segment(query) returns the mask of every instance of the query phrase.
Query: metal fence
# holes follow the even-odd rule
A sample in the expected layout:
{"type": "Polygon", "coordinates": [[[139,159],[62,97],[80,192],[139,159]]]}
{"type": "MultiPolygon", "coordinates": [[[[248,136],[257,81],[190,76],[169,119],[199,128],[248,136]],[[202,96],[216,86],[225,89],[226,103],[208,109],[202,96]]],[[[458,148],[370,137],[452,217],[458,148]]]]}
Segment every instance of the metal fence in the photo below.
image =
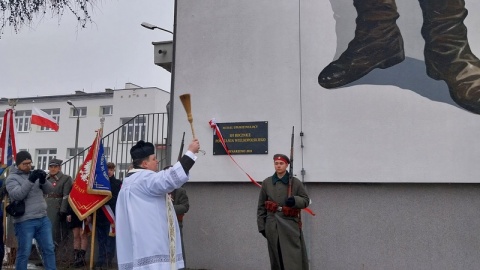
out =
{"type": "MultiPolygon", "coordinates": [[[[126,119],[122,125],[113,131],[103,137],[104,152],[108,162],[112,162],[116,164],[116,175],[117,179],[123,180],[131,164],[130,149],[137,141],[142,140],[155,144],[157,158],[159,161],[159,168],[161,169],[170,164],[167,164],[167,140],[168,118],[167,113],[152,113],[150,114],[140,114],[130,119],[126,119]]],[[[81,166],[90,148],[88,147],[63,163],[62,172],[73,177],[77,174],[73,172],[74,168],[74,159],[77,158],[77,171],[81,166]]]]}

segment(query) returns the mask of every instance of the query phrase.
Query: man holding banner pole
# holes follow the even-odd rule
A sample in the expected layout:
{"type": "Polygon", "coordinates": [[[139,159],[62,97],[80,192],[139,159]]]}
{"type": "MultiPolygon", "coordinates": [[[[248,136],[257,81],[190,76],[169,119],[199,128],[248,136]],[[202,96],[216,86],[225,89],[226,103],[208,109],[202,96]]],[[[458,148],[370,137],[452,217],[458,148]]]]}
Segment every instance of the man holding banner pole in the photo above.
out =
{"type": "Polygon", "coordinates": [[[123,182],[117,201],[116,210],[116,226],[117,256],[119,269],[175,269],[184,268],[184,262],[182,252],[181,239],[179,227],[172,202],[168,193],[180,187],[189,180],[189,171],[195,163],[196,158],[195,153],[199,152],[200,146],[199,141],[194,138],[188,147],[188,151],[172,167],[165,170],[158,171],[158,162],[155,155],[155,148],[152,143],[141,141],[131,148],[130,152],[134,169],[130,170],[123,182]]]}

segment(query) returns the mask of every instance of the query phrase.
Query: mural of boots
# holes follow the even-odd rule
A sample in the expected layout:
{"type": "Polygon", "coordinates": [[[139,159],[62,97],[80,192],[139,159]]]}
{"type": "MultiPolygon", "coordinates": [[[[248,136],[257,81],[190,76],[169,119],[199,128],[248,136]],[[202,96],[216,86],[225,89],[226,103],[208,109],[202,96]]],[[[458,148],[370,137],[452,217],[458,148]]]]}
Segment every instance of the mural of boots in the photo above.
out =
{"type": "Polygon", "coordinates": [[[376,68],[384,69],[400,63],[405,59],[403,41],[401,34],[396,22],[399,17],[395,0],[354,0],[353,3],[357,11],[355,37],[349,44],[345,52],[337,59],[324,68],[318,77],[318,81],[321,86],[328,89],[342,86],[357,80],[376,68]]]}
{"type": "MultiPolygon", "coordinates": [[[[445,81],[449,89],[451,98],[461,107],[473,113],[480,114],[480,61],[471,51],[467,37],[467,30],[464,21],[468,13],[464,0],[419,0],[423,15],[422,35],[425,41],[424,53],[427,75],[434,79],[445,81]]],[[[319,85],[328,89],[342,86],[357,80],[376,68],[387,68],[399,63],[404,60],[403,40],[396,24],[398,16],[395,0],[354,0],[354,5],[358,14],[354,39],[350,42],[346,51],[336,60],[323,69],[318,78],[319,85]]]]}
{"type": "Polygon", "coordinates": [[[424,21],[422,28],[422,35],[425,41],[425,47],[424,51],[426,68],[428,76],[436,80],[444,80],[448,86],[451,97],[458,105],[476,114],[480,114],[480,61],[471,51],[467,37],[467,29],[464,24],[464,20],[468,14],[464,0],[419,0],[422,9],[424,21]]]}

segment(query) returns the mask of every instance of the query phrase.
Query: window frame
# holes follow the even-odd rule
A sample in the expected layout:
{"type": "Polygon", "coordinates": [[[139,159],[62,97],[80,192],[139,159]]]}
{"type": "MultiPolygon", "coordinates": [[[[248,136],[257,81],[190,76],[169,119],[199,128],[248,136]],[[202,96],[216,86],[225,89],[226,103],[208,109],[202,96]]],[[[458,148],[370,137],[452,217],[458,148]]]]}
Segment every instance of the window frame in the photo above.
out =
{"type": "Polygon", "coordinates": [[[104,105],[100,106],[100,116],[112,116],[113,114],[113,105],[104,105]],[[107,109],[109,109],[109,113],[105,113],[104,110],[105,109],[109,108],[107,109]]]}
{"type": "Polygon", "coordinates": [[[57,148],[40,148],[35,150],[36,154],[36,167],[34,168],[39,169],[46,170],[48,169],[48,165],[51,160],[55,158],[57,158],[58,152],[57,148]],[[42,153],[43,151],[47,151],[47,153],[42,153]]]}
{"type": "Polygon", "coordinates": [[[19,110],[15,111],[15,127],[17,132],[22,133],[26,133],[30,131],[31,125],[31,120],[32,110],[19,110]],[[23,128],[20,131],[20,123],[23,128]],[[22,115],[19,114],[22,113],[22,115]]]}
{"type": "Polygon", "coordinates": [[[70,118],[77,118],[77,117],[76,113],[78,109],[79,116],[78,114],[79,119],[80,118],[83,118],[87,116],[87,111],[88,113],[87,107],[76,107],[76,109],[72,107],[71,109],[70,107],[70,115],[69,113],[70,118]]]}

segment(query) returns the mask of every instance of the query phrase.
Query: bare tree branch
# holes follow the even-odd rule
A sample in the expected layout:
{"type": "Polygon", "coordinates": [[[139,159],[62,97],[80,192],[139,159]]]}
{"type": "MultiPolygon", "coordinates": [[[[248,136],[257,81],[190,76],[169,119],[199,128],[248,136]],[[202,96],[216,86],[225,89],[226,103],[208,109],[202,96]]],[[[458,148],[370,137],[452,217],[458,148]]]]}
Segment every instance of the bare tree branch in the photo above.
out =
{"type": "Polygon", "coordinates": [[[88,9],[92,5],[95,0],[0,0],[0,39],[6,26],[12,27],[16,34],[19,32],[23,26],[30,26],[36,16],[42,17],[50,11],[53,17],[57,17],[59,18],[63,16],[65,11],[70,11],[77,19],[80,26],[84,28],[88,22],[91,22],[91,18],[88,9]]]}

